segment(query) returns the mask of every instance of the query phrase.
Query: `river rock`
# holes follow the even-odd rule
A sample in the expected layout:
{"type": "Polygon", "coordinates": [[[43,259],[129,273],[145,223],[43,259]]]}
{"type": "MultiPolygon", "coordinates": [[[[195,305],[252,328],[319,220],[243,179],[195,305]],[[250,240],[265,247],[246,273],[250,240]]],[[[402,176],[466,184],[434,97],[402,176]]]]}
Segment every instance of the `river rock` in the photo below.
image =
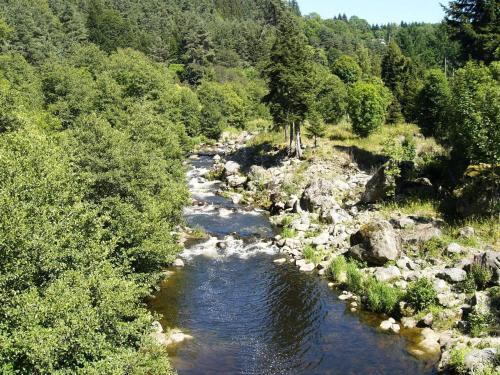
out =
{"type": "Polygon", "coordinates": [[[473,311],[477,313],[478,314],[484,315],[490,313],[491,298],[489,296],[486,292],[476,291],[474,294],[473,298],[471,300],[471,305],[473,309],[473,311]]]}
{"type": "Polygon", "coordinates": [[[422,337],[422,340],[418,342],[418,346],[423,350],[428,353],[439,353],[440,351],[439,335],[431,329],[429,328],[424,328],[421,333],[422,337]]]}
{"type": "Polygon", "coordinates": [[[401,320],[401,322],[404,328],[408,329],[412,329],[416,327],[417,323],[414,318],[408,317],[403,317],[401,320]]]}
{"type": "Polygon", "coordinates": [[[399,229],[403,229],[414,226],[415,225],[415,221],[412,219],[406,216],[403,216],[403,217],[392,220],[393,225],[397,228],[399,229]]]}
{"type": "Polygon", "coordinates": [[[464,364],[467,369],[472,373],[477,373],[488,368],[490,368],[496,365],[497,357],[497,349],[493,348],[486,348],[484,349],[475,349],[471,351],[465,356],[464,360],[464,364]]]}
{"type": "Polygon", "coordinates": [[[401,277],[401,272],[398,267],[394,266],[391,266],[387,267],[377,267],[374,273],[374,277],[379,281],[383,282],[387,282],[398,278],[401,277]]]}
{"type": "Polygon", "coordinates": [[[459,244],[455,243],[451,243],[447,246],[446,250],[447,254],[451,255],[463,253],[463,249],[459,244]]]}
{"type": "Polygon", "coordinates": [[[493,273],[492,283],[496,285],[500,285],[500,252],[494,251],[488,251],[479,256],[475,257],[475,261],[485,268],[489,269],[493,273]]]}
{"type": "Polygon", "coordinates": [[[227,161],[224,165],[224,173],[226,177],[228,177],[234,175],[238,173],[240,169],[240,165],[237,163],[233,161],[227,161]]]}
{"type": "Polygon", "coordinates": [[[467,274],[464,270],[457,268],[447,268],[437,274],[437,277],[442,279],[451,283],[457,283],[465,280],[467,276],[467,274]]]}
{"type": "Polygon", "coordinates": [[[235,188],[243,186],[246,183],[247,179],[245,176],[235,174],[227,177],[227,182],[230,187],[235,188]]]}
{"type": "Polygon", "coordinates": [[[299,219],[293,220],[293,221],[290,226],[293,229],[300,232],[305,232],[309,229],[311,225],[310,220],[307,214],[303,214],[299,219]]]}
{"type": "Polygon", "coordinates": [[[156,321],[152,322],[152,327],[151,336],[154,341],[160,345],[167,345],[167,338],[164,332],[160,322],[156,321]]]}
{"type": "Polygon", "coordinates": [[[466,227],[460,228],[459,231],[459,235],[464,238],[470,238],[474,236],[475,235],[475,231],[473,227],[467,226],[466,227]]]}
{"type": "Polygon", "coordinates": [[[307,263],[300,266],[299,271],[304,272],[311,272],[315,269],[315,265],[312,263],[307,263]]]}
{"type": "Polygon", "coordinates": [[[417,326],[420,327],[431,327],[433,323],[434,319],[434,317],[432,313],[427,313],[422,319],[418,321],[417,326]]]}
{"type": "Polygon", "coordinates": [[[329,232],[327,231],[325,231],[323,232],[317,236],[312,238],[311,241],[312,244],[316,246],[319,246],[328,244],[330,236],[329,232]]]}
{"type": "Polygon", "coordinates": [[[286,263],[287,259],[285,258],[280,258],[273,261],[273,262],[277,264],[281,264],[286,263]]]}
{"type": "Polygon", "coordinates": [[[177,259],[175,259],[174,264],[173,262],[174,267],[184,267],[185,265],[183,260],[179,258],[177,259]]]}
{"type": "Polygon", "coordinates": [[[348,254],[359,260],[368,262],[371,265],[383,265],[387,262],[399,258],[401,251],[401,244],[400,239],[393,229],[390,223],[384,220],[376,220],[364,225],[358,232],[351,236],[351,247],[348,254]]]}
{"type": "Polygon", "coordinates": [[[301,198],[301,206],[308,211],[317,213],[326,212],[339,207],[333,195],[334,188],[333,183],[327,180],[319,178],[314,178],[309,184],[304,191],[301,198]]]}
{"type": "Polygon", "coordinates": [[[396,324],[396,322],[393,318],[389,318],[389,319],[382,321],[379,326],[382,330],[387,331],[391,329],[394,324],[396,324]]]}
{"type": "Polygon", "coordinates": [[[434,238],[442,236],[442,231],[433,223],[429,223],[425,224],[418,224],[413,227],[411,231],[404,234],[402,239],[406,242],[410,244],[421,244],[426,242],[434,238]]]}

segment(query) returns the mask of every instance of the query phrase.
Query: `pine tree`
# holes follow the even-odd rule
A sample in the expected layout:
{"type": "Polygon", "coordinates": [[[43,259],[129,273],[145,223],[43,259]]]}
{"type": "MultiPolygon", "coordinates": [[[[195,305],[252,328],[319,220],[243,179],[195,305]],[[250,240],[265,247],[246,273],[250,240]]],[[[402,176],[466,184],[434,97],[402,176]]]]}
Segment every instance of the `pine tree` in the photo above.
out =
{"type": "MultiPolygon", "coordinates": [[[[404,100],[407,94],[408,84],[410,76],[411,62],[407,57],[403,55],[398,45],[393,40],[389,45],[382,62],[382,78],[385,84],[391,91],[394,97],[393,102],[389,108],[389,114],[388,118],[392,124],[402,119],[401,111],[404,100]]],[[[402,112],[406,112],[405,107],[402,112]]]]}
{"type": "Polygon", "coordinates": [[[304,121],[313,100],[313,80],[311,74],[312,56],[310,56],[305,37],[296,18],[289,9],[283,7],[280,3],[276,2],[277,26],[277,35],[270,58],[270,63],[265,71],[269,82],[269,92],[264,99],[269,106],[276,125],[290,129],[290,140],[289,153],[295,140],[295,154],[299,159],[302,155],[301,140],[301,125],[304,121]]]}
{"type": "Polygon", "coordinates": [[[462,44],[463,57],[466,59],[470,57],[487,62],[500,58],[500,39],[498,36],[500,33],[500,8],[498,0],[457,0],[449,2],[449,7],[445,8],[446,14],[445,20],[452,30],[454,38],[462,44]]]}
{"type": "Polygon", "coordinates": [[[319,113],[312,111],[308,116],[308,120],[306,128],[307,134],[308,136],[313,137],[314,141],[314,148],[317,149],[317,142],[318,138],[324,137],[326,133],[326,126],[324,122],[319,113]]]}

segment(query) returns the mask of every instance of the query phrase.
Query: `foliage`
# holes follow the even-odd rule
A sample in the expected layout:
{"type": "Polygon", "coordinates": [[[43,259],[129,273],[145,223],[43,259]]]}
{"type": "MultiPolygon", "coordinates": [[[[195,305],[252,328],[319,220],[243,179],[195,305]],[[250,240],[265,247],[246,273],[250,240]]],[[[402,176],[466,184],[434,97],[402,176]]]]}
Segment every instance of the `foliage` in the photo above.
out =
{"type": "Polygon", "coordinates": [[[402,296],[400,291],[386,283],[377,281],[375,278],[368,278],[365,285],[366,291],[366,306],[371,311],[379,313],[392,314],[398,306],[402,296]]]}
{"type": "Polygon", "coordinates": [[[500,130],[498,126],[500,122],[500,84],[493,78],[491,70],[484,66],[471,62],[457,71],[451,85],[452,96],[450,121],[446,135],[447,142],[452,145],[456,153],[462,155],[469,161],[473,163],[500,163],[500,150],[497,146],[500,142],[500,130]]]}
{"type": "Polygon", "coordinates": [[[329,271],[330,274],[334,281],[341,282],[346,278],[347,262],[344,256],[338,256],[334,258],[333,258],[330,264],[329,271]]]}
{"type": "Polygon", "coordinates": [[[275,3],[277,15],[278,13],[277,36],[270,58],[270,62],[266,69],[266,74],[269,84],[269,93],[265,96],[265,100],[277,125],[290,128],[291,139],[295,139],[295,155],[300,158],[302,154],[300,137],[301,133],[300,127],[310,109],[313,98],[312,94],[313,82],[310,66],[311,56],[306,46],[306,39],[295,16],[287,9],[275,3]]]}
{"type": "Polygon", "coordinates": [[[446,9],[446,22],[450,29],[454,38],[460,42],[462,47],[462,52],[465,58],[472,57],[479,60],[489,62],[499,57],[498,24],[499,10],[498,3],[494,0],[456,0],[450,2],[446,9]]]}
{"type": "Polygon", "coordinates": [[[405,299],[416,312],[424,310],[429,307],[436,302],[437,298],[437,293],[434,288],[432,284],[427,278],[422,278],[417,281],[410,284],[406,292],[405,299]]]}
{"type": "Polygon", "coordinates": [[[481,264],[475,263],[471,265],[470,274],[475,284],[477,290],[484,290],[491,281],[493,276],[492,271],[484,267],[481,264]]]}
{"type": "Polygon", "coordinates": [[[478,337],[483,336],[489,333],[490,327],[491,322],[492,324],[493,318],[490,313],[483,313],[475,311],[468,315],[467,319],[469,326],[469,332],[472,337],[478,337]]]}
{"type": "Polygon", "coordinates": [[[332,67],[332,72],[340,78],[345,84],[350,85],[355,83],[360,80],[362,75],[362,71],[355,59],[347,55],[343,55],[337,59],[334,63],[332,67]]]}
{"type": "Polygon", "coordinates": [[[326,126],[323,121],[317,113],[310,113],[308,121],[306,127],[307,134],[312,137],[313,137],[314,141],[314,147],[317,148],[317,139],[320,138],[324,137],[326,133],[326,126]]]}
{"type": "Polygon", "coordinates": [[[366,137],[382,126],[386,118],[388,105],[390,104],[391,96],[387,89],[382,84],[359,82],[352,86],[349,92],[349,103],[348,112],[351,119],[354,132],[361,137],[366,137]]]}
{"type": "Polygon", "coordinates": [[[422,88],[419,92],[417,98],[417,122],[426,136],[436,136],[438,137],[446,132],[446,127],[449,120],[448,116],[451,94],[447,78],[441,70],[434,69],[427,72],[422,88]]]}

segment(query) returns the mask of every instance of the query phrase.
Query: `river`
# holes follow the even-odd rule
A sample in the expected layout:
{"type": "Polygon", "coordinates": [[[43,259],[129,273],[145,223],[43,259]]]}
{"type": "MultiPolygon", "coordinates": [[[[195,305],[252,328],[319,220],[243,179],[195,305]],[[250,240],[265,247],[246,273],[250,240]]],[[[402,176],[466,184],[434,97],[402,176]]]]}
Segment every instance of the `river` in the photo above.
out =
{"type": "Polygon", "coordinates": [[[193,198],[199,203],[185,210],[186,219],[191,227],[200,226],[212,236],[210,240],[188,246],[182,255],[187,267],[174,270],[150,303],[152,310],[163,316],[161,322],[164,327],[178,327],[195,338],[169,348],[171,362],[180,375],[209,374],[321,374],[358,375],[365,374],[390,375],[435,374],[434,360],[417,359],[408,353],[408,337],[381,333],[377,328],[380,318],[371,314],[350,312],[349,306],[338,299],[338,293],[328,287],[327,282],[314,275],[300,272],[291,263],[279,264],[272,262],[280,256],[270,240],[275,232],[265,214],[254,210],[248,211],[217,195],[218,183],[205,180],[203,176],[212,164],[212,157],[201,157],[192,161],[192,167],[188,174],[189,184],[193,198]]]}

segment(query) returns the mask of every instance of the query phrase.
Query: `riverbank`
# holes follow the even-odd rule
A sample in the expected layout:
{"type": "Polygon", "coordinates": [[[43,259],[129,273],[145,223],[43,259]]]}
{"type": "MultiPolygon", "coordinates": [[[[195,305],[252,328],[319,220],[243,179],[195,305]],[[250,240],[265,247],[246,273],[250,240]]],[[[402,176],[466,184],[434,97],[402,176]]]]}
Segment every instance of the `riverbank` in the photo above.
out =
{"type": "MultiPolygon", "coordinates": [[[[471,226],[453,227],[428,206],[422,203],[360,204],[379,192],[377,165],[367,167],[353,157],[352,148],[338,148],[327,159],[319,155],[301,161],[287,158],[283,150],[267,140],[260,140],[247,134],[228,136],[207,152],[214,155],[216,163],[210,175],[225,181],[218,192],[234,202],[260,207],[269,211],[272,221],[283,230],[274,240],[284,257],[277,262],[294,263],[302,272],[315,272],[346,292],[338,298],[348,301],[353,312],[363,309],[386,314],[386,319],[379,328],[398,335],[408,329],[416,330],[421,335],[412,351],[415,356],[440,354],[439,370],[467,373],[494,373],[500,342],[498,337],[488,336],[495,328],[498,304],[498,244],[483,236],[484,228],[475,223],[471,226]]],[[[413,189],[428,189],[428,181],[414,181],[413,189]]]]}

